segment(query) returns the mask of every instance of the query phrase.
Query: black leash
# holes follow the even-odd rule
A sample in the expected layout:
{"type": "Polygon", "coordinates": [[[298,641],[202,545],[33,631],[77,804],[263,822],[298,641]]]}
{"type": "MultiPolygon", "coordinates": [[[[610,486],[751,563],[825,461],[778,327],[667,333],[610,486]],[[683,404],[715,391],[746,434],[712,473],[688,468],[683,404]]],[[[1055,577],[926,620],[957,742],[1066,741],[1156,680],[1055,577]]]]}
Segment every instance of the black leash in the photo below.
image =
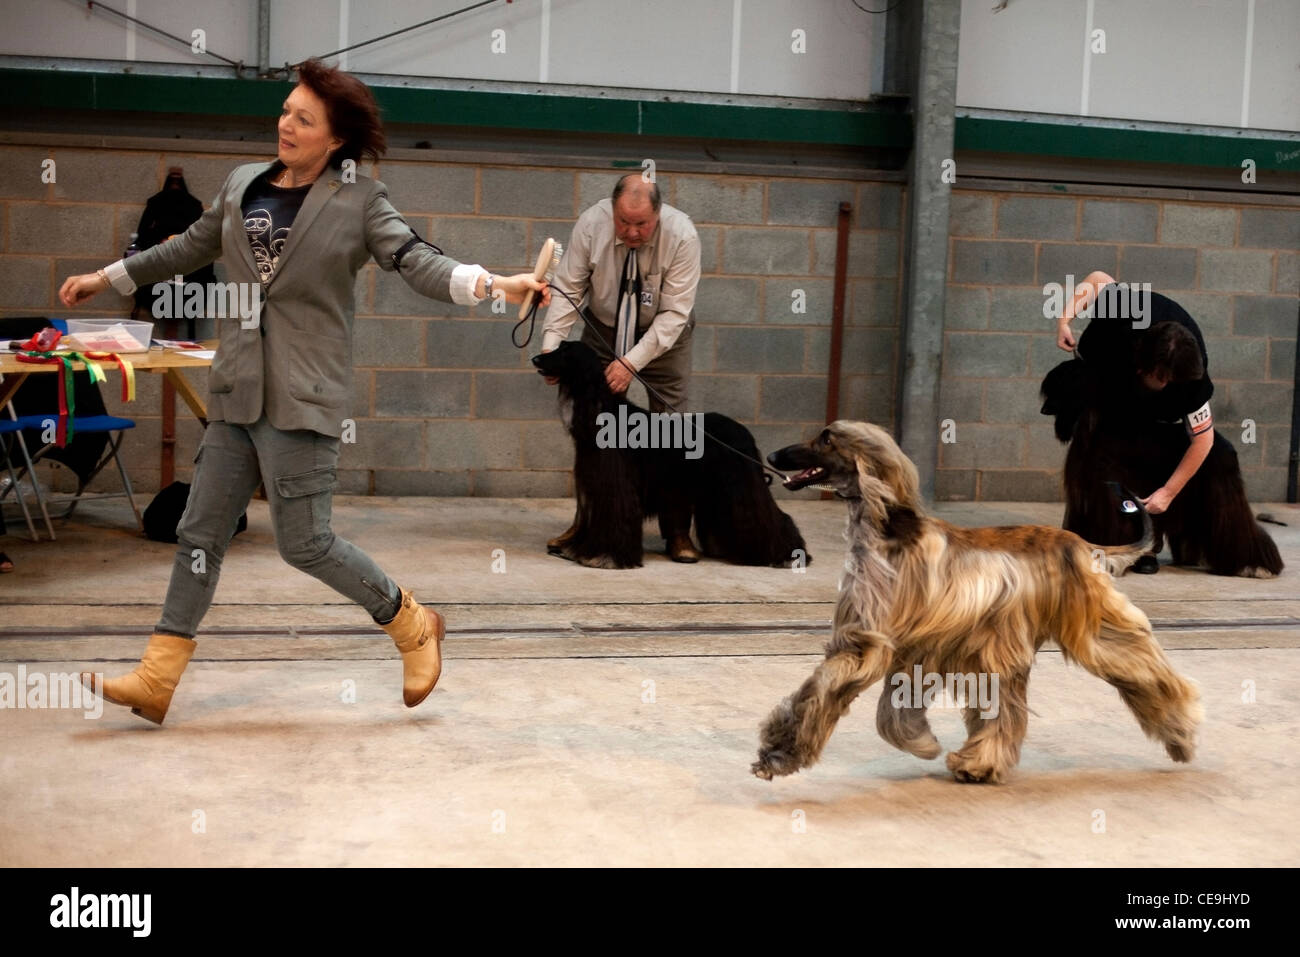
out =
{"type": "MultiPolygon", "coordinates": [[[[558,293],[572,305],[576,313],[594,333],[602,349],[608,352],[611,361],[617,360],[629,371],[631,375],[645,387],[648,393],[673,412],[680,415],[686,415],[670,403],[633,368],[606,345],[602,332],[596,327],[579,306],[567,292],[552,284],[548,287],[554,293],[558,293]]],[[[517,348],[524,349],[530,344],[535,330],[535,322],[542,297],[536,296],[528,312],[513,328],[511,334],[512,342],[517,348]],[[528,333],[521,343],[518,339],[518,329],[528,322],[528,333]]],[[[775,468],[736,449],[709,433],[701,427],[701,432],[709,439],[739,456],[757,465],[762,469],[775,475],[785,484],[787,476],[775,468]]]]}

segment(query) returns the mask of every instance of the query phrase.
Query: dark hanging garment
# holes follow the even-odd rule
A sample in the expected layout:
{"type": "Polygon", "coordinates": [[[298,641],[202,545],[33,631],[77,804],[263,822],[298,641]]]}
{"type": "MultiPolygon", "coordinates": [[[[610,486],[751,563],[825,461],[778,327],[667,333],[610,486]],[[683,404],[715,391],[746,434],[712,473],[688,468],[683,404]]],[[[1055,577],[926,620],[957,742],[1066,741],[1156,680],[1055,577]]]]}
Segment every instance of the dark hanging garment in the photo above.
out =
{"type": "MultiPolygon", "coordinates": [[[[137,230],[136,246],[140,251],[152,247],[189,228],[203,213],[202,203],[189,193],[180,169],[173,168],[167,177],[162,190],[148,199],[137,230]]],[[[155,298],[151,283],[137,289],[135,293],[136,306],[141,318],[152,318],[155,298]]],[[[214,268],[210,264],[184,277],[185,281],[206,284],[216,282],[214,268]]],[[[194,320],[189,319],[187,335],[192,337],[194,320]]]]}

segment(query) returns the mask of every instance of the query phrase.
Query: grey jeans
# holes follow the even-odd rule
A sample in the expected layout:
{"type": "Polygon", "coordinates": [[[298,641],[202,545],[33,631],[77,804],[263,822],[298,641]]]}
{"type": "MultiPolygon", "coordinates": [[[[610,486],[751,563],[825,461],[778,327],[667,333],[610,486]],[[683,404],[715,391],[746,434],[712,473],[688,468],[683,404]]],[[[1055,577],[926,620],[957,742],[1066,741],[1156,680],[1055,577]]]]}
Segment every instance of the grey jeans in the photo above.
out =
{"type": "Polygon", "coordinates": [[[224,556],[242,514],[259,484],[264,484],[279,553],[291,566],[312,575],[365,608],[376,622],[390,621],[400,608],[400,590],[372,560],[352,544],[334,535],[329,524],[340,440],[307,430],[280,431],[263,418],[249,427],[215,420],[208,425],[197,457],[188,504],[176,531],[179,541],[163,612],[156,631],[193,638],[212,601],[224,556]]]}

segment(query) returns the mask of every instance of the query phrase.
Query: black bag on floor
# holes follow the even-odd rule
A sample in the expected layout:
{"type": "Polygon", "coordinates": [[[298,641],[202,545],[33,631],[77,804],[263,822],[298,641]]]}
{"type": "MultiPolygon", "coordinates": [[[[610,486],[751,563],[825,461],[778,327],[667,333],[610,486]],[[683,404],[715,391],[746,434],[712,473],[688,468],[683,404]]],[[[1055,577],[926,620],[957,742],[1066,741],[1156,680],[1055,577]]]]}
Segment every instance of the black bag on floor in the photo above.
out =
{"type": "MultiPolygon", "coordinates": [[[[187,483],[176,481],[160,491],[154,498],[143,513],[143,523],[146,536],[152,540],[169,543],[177,543],[177,527],[186,507],[191,486],[187,483]]],[[[245,511],[239,518],[236,530],[237,534],[247,529],[247,516],[245,511]]]]}

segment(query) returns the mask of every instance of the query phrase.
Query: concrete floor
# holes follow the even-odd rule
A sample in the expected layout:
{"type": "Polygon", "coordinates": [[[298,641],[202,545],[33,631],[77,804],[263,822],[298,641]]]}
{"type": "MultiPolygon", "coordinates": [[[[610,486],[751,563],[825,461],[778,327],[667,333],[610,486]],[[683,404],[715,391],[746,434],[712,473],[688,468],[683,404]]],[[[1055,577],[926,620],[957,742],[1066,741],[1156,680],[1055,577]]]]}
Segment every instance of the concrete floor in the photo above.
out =
{"type": "MultiPolygon", "coordinates": [[[[810,672],[824,643],[843,551],[844,508],[836,502],[787,502],[816,559],[806,572],[673,563],[655,553],[639,571],[588,570],[545,555],[542,542],[567,524],[572,505],[559,500],[339,499],[334,527],[449,618],[444,675],[435,693],[416,710],[402,707],[397,653],[361,610],[279,562],[263,502],[250,508],[250,531],[236,538],[196,656],[160,729],[112,705],[95,721],[74,710],[0,710],[0,864],[15,865],[1120,865],[1159,866],[1296,865],[1300,860],[1298,709],[1300,684],[1300,508],[1263,505],[1289,526],[1270,526],[1290,565],[1277,581],[1227,580],[1177,568],[1120,582],[1150,616],[1177,669],[1200,683],[1207,716],[1196,761],[1176,766],[1144,736],[1111,688],[1044,649],[1032,674],[1030,727],[1020,766],[1006,786],[959,785],[942,768],[890,748],[873,731],[874,689],[841,723],[817,767],[768,784],[749,775],[760,719],[810,672]]],[[[125,671],[137,660],[164,593],[173,547],[142,540],[125,526],[121,501],[90,503],[53,543],[3,540],[19,570],[0,579],[0,672],[125,671]]],[[[1058,523],[1059,505],[949,503],[936,513],[959,524],[1058,523]]],[[[938,710],[932,724],[946,748],[964,738],[956,711],[938,710]]]]}

